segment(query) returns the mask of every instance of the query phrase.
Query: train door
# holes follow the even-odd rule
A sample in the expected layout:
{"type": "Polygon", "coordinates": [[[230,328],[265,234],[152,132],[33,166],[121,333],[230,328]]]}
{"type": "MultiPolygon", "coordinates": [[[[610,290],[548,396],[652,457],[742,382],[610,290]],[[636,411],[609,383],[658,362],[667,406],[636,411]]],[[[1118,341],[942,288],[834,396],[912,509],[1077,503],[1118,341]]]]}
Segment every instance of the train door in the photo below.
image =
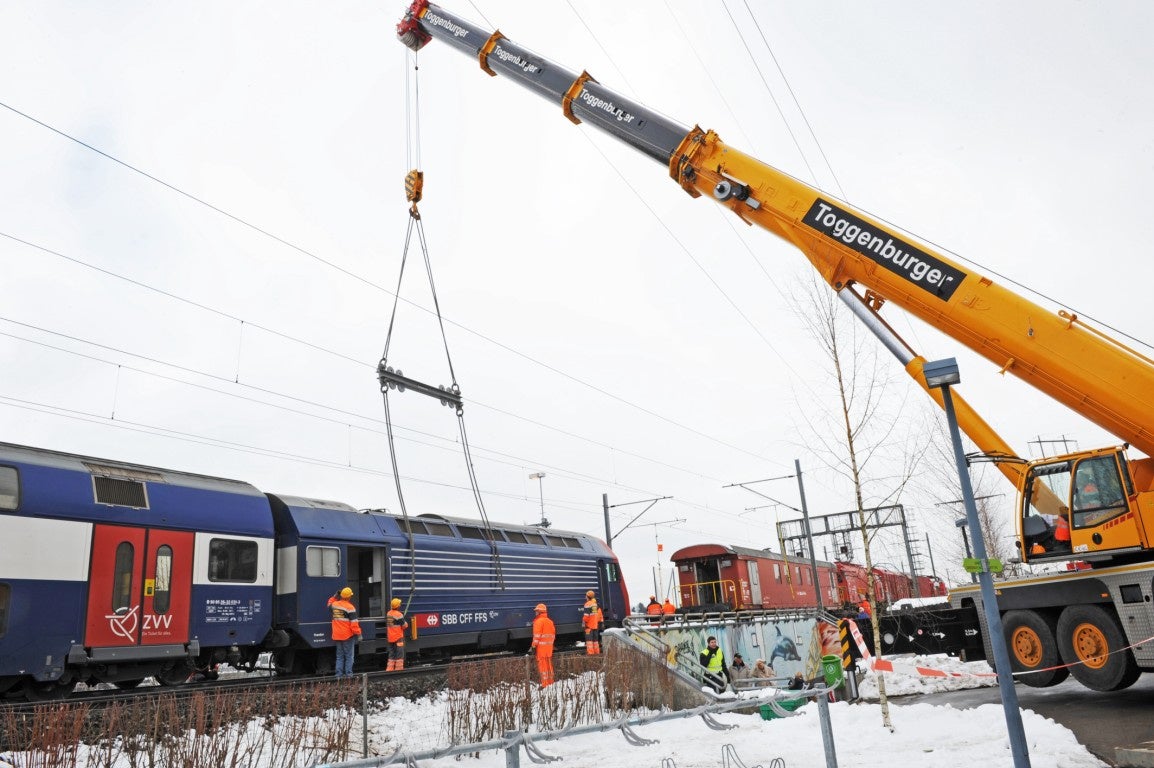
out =
{"type": "Polygon", "coordinates": [[[694,569],[696,581],[696,598],[695,605],[714,604],[724,602],[725,598],[720,581],[719,561],[715,558],[694,563],[694,569]]]}
{"type": "Polygon", "coordinates": [[[349,545],[347,559],[348,566],[347,582],[354,592],[353,601],[361,618],[383,618],[388,611],[386,581],[386,547],[366,547],[349,545]]]}
{"type": "Polygon", "coordinates": [[[759,561],[755,560],[746,561],[747,566],[750,595],[749,605],[754,606],[762,606],[762,595],[760,582],[759,561]]]}
{"type": "Polygon", "coordinates": [[[618,564],[612,561],[601,560],[598,564],[599,580],[600,607],[604,615],[616,617],[628,615],[629,611],[628,605],[620,606],[617,598],[620,578],[618,564]]]}
{"type": "Polygon", "coordinates": [[[144,645],[181,644],[189,640],[189,614],[194,533],[167,530],[98,525],[94,529],[86,622],[85,645],[91,648],[144,645]]]}

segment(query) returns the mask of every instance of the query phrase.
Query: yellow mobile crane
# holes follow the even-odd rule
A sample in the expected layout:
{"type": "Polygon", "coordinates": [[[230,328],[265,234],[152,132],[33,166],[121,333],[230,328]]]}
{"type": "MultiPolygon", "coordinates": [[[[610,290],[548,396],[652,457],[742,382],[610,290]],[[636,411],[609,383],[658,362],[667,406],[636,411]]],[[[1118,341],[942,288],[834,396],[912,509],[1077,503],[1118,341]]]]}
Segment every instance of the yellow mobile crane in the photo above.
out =
{"type": "MultiPolygon", "coordinates": [[[[692,197],[709,197],[749,223],[755,224],[796,245],[842,300],[897,357],[911,377],[942,405],[941,392],[926,386],[922,358],[913,352],[879,315],[883,306],[893,302],[1118,437],[1120,445],[1031,461],[1015,459],[1013,451],[978,414],[954,394],[959,424],[984,454],[1001,460],[996,465],[1018,489],[1017,545],[1022,562],[1079,560],[1092,567],[1035,578],[998,582],[999,605],[1015,671],[1031,671],[1020,681],[1042,687],[1060,683],[1071,671],[1086,687],[1108,691],[1130,686],[1144,670],[1154,671],[1154,440],[1154,361],[1066,312],[1047,310],[818,190],[726,144],[712,131],[685,127],[601,85],[586,72],[574,73],[493,32],[488,32],[426,0],[414,0],[396,29],[400,40],[415,51],[435,37],[475,59],[487,74],[506,76],[559,105],[569,121],[594,126],[666,166],[672,178],[692,197]],[[1131,459],[1126,452],[1131,446],[1147,456],[1131,459]]],[[[950,598],[958,608],[981,604],[977,587],[955,590],[950,598]]]]}

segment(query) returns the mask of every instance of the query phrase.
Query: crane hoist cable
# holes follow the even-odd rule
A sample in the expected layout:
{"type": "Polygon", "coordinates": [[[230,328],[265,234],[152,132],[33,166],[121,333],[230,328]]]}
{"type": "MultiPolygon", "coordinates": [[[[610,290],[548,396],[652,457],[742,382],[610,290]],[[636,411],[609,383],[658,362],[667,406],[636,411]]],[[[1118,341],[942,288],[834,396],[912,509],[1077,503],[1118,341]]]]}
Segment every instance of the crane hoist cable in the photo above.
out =
{"type": "MultiPolygon", "coordinates": [[[[378,367],[378,377],[384,406],[387,438],[398,499],[408,538],[410,555],[410,603],[416,590],[416,549],[403,492],[392,425],[389,392],[410,390],[438,399],[443,405],[454,407],[470,485],[491,552],[495,581],[502,591],[505,587],[496,536],[489,522],[480,491],[471,455],[464,418],[463,401],[452,361],[434,280],[427,242],[418,205],[423,196],[424,173],[414,167],[405,176],[406,200],[409,204],[409,215],[397,284],[384,349],[378,367]],[[449,386],[434,386],[408,377],[390,365],[388,359],[408,256],[415,232],[417,237],[440,331],[451,382],[449,386]]],[[[415,135],[419,147],[419,122],[411,120],[418,127],[408,137],[409,147],[413,145],[415,135]]],[[[418,68],[414,66],[414,79],[418,68]]]]}

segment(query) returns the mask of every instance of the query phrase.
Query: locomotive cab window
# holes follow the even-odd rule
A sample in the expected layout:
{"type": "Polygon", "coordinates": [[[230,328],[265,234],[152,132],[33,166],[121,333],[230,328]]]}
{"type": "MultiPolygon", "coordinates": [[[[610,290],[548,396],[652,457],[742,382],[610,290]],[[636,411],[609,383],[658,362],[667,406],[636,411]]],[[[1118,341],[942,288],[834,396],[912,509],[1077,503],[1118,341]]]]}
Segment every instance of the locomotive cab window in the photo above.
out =
{"type": "Polygon", "coordinates": [[[211,539],[209,549],[209,558],[208,579],[213,582],[231,582],[254,583],[257,577],[257,560],[258,548],[256,542],[251,541],[227,539],[211,539]]]}
{"type": "Polygon", "coordinates": [[[341,568],[340,549],[336,547],[310,546],[306,548],[306,574],[310,577],[335,577],[341,575],[341,568]]]}
{"type": "Polygon", "coordinates": [[[19,503],[19,493],[18,474],[16,469],[9,467],[0,467],[0,510],[14,511],[17,507],[19,503]]]}
{"type": "Polygon", "coordinates": [[[609,583],[616,583],[619,578],[619,572],[617,563],[613,562],[605,562],[604,565],[605,580],[609,583]]]}

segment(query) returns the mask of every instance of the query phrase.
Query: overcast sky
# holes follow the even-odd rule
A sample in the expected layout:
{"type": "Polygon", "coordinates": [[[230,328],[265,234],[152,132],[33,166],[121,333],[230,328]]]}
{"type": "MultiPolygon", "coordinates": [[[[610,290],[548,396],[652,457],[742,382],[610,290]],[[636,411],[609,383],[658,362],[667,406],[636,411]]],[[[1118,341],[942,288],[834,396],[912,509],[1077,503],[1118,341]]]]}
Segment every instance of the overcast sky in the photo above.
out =
{"type": "MultiPolygon", "coordinates": [[[[789,475],[800,458],[814,515],[851,509],[850,491],[814,452],[806,417],[834,407],[821,357],[791,303],[812,278],[799,252],[680,190],[659,164],[565,119],[557,108],[436,41],[423,50],[415,90],[410,55],[393,37],[402,2],[6,3],[0,10],[0,214],[0,440],[247,480],[261,489],[398,510],[374,368],[384,346],[408,221],[402,179],[418,149],[405,115],[419,114],[419,157],[427,178],[423,220],[480,486],[493,521],[534,522],[544,513],[557,527],[604,535],[601,495],[615,505],[668,495],[615,541],[635,601],[651,591],[651,569],[679,547],[706,541],[776,547],[772,524],[793,514],[728,484],[789,475]]],[[[1038,292],[1044,308],[1067,307],[1146,342],[1148,189],[1151,179],[1154,7],[1140,2],[820,4],[467,0],[443,6],[672,117],[717,130],[724,140],[977,266],[1038,292]]],[[[926,358],[958,357],[966,396],[1022,455],[1039,455],[1031,441],[1069,438],[1085,449],[1115,440],[892,307],[888,319],[926,358]]],[[[408,511],[476,516],[452,413],[435,402],[407,393],[390,397],[408,511]]],[[[417,247],[413,247],[389,359],[406,374],[438,385],[450,382],[417,247]]],[[[919,538],[932,534],[940,573],[957,535],[938,497],[904,497],[919,538]]],[[[926,429],[925,399],[886,358],[888,395],[908,420],[896,433],[926,429]]],[[[799,505],[795,480],[756,486],[787,505],[799,505]]],[[[613,509],[614,532],[644,507],[613,509]]]]}

